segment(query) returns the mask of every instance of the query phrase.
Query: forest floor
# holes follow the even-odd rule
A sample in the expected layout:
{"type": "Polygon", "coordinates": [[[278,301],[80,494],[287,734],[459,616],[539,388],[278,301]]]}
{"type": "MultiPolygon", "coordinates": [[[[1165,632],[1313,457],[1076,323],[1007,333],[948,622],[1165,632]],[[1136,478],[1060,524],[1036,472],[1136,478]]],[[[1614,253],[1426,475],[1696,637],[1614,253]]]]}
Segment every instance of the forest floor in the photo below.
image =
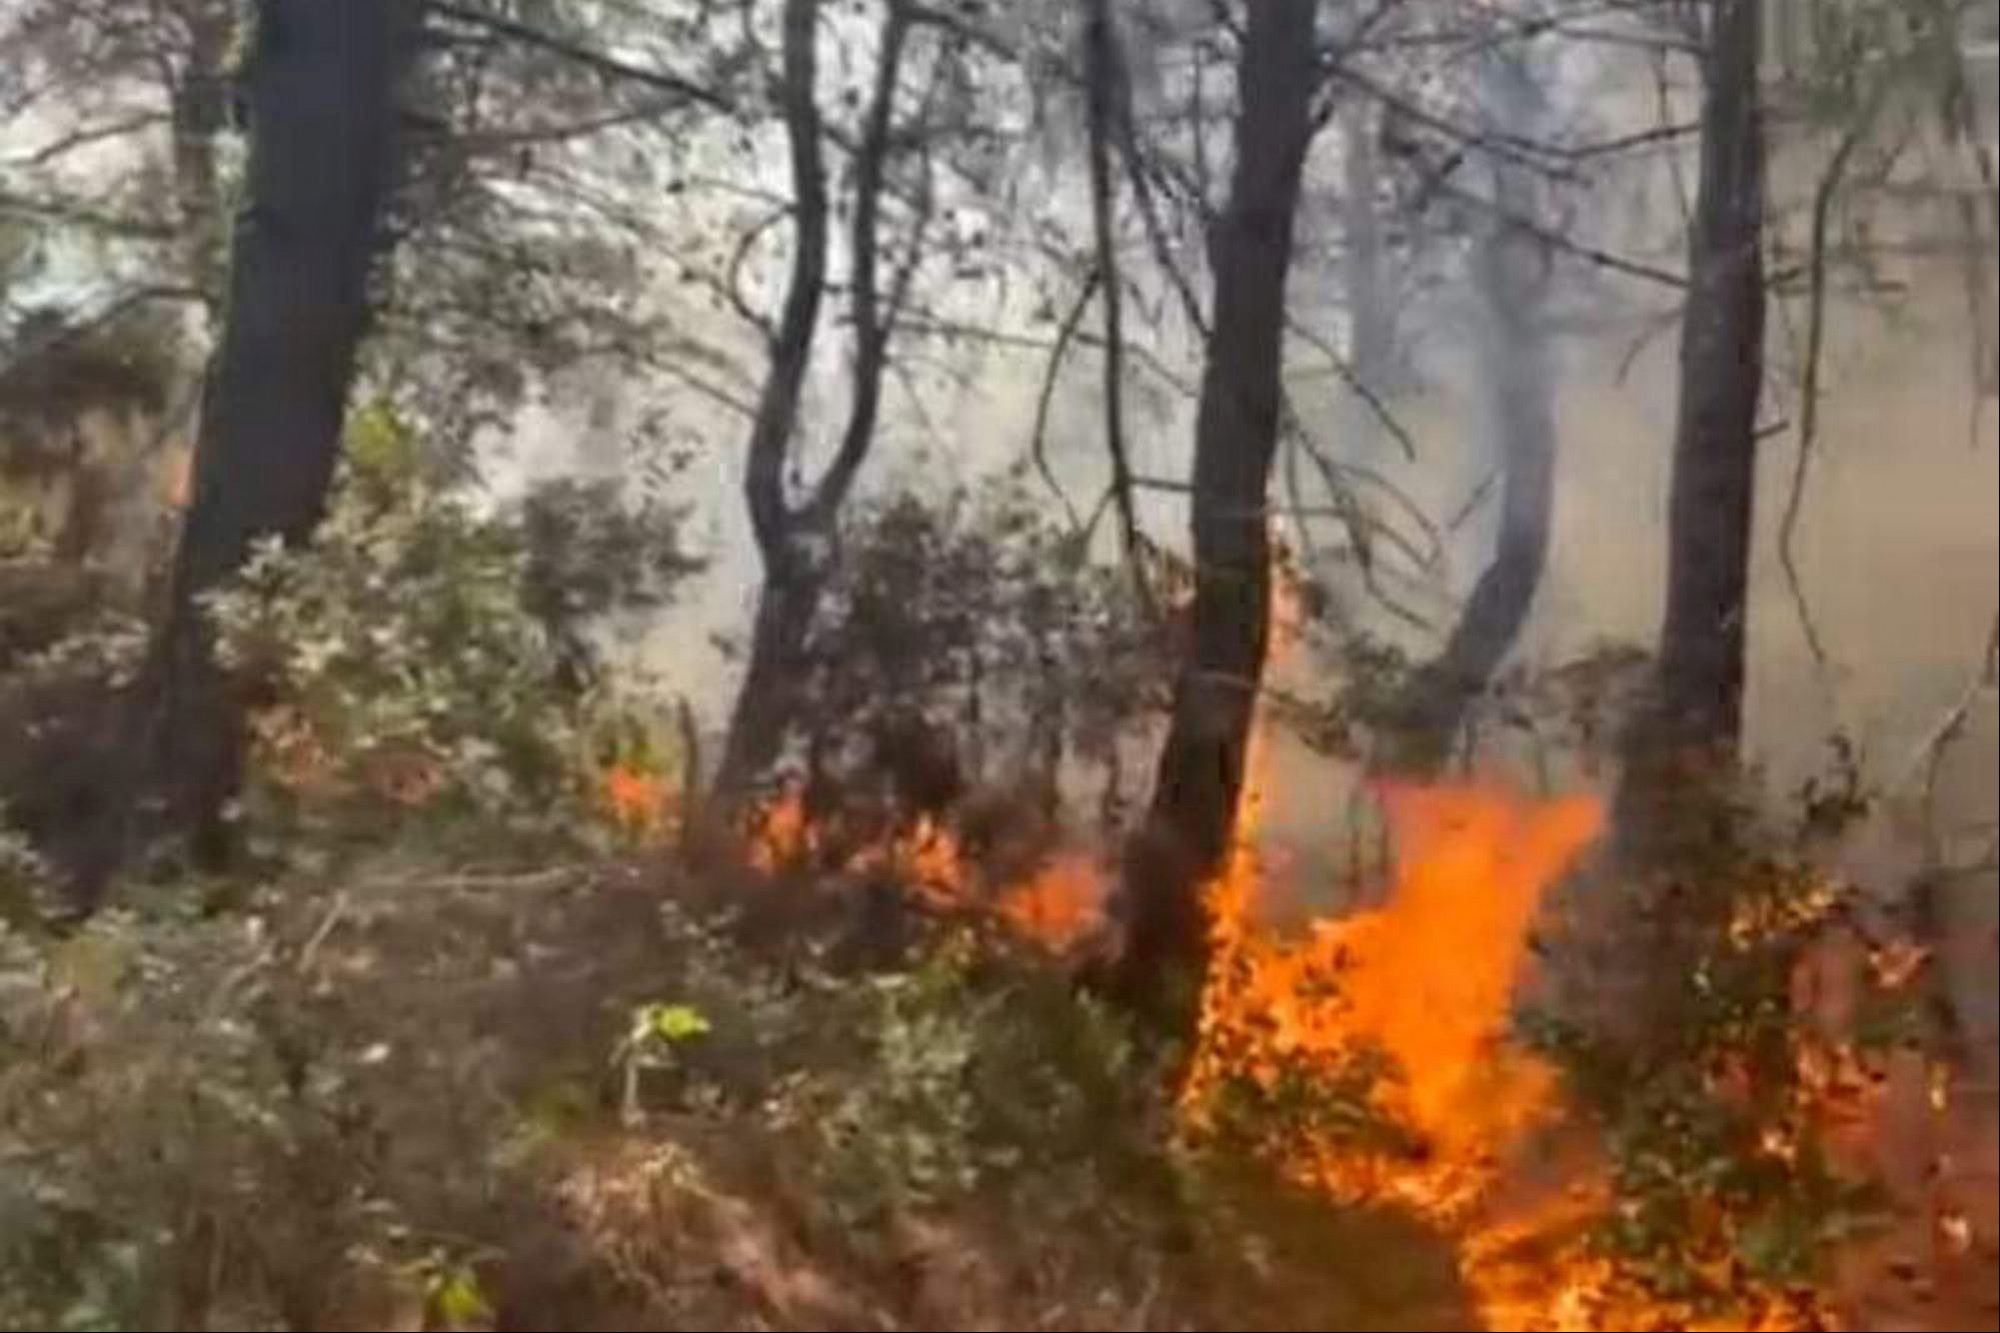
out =
{"type": "MultiPolygon", "coordinates": [[[[414,1329],[1478,1329],[1451,1241],[1399,1216],[1333,1208],[1245,1174],[1191,1176],[1169,1154],[1118,1048],[1060,976],[1026,961],[945,973],[919,962],[900,984],[878,979],[896,924],[778,878],[631,865],[483,872],[378,865],[337,875],[339,888],[292,884],[246,910],[188,923],[173,946],[135,945],[113,922],[70,940],[40,1006],[43,1091],[17,1066],[0,1079],[0,1149],[60,1176],[68,1223],[38,1240],[38,1261],[84,1270],[114,1254],[125,1283],[89,1280],[63,1327],[414,1329]],[[106,1220],[80,1221],[95,1201],[125,1228],[121,1245],[105,1245],[106,1220]],[[726,930],[703,925],[724,900],[737,907],[726,930]]],[[[1883,1309],[1874,1328],[1996,1328],[1991,1278],[1983,1268],[1920,1313],[1883,1309]]]]}

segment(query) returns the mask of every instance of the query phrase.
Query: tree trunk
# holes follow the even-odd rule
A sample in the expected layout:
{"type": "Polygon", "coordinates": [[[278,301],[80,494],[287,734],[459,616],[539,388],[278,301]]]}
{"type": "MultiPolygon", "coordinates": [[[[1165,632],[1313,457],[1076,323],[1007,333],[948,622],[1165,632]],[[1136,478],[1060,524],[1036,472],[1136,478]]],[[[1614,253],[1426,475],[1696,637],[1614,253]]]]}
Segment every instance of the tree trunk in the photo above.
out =
{"type": "Polygon", "coordinates": [[[1618,810],[1619,832],[1629,847],[1666,848],[1679,836],[1671,811],[1691,808],[1680,789],[1726,775],[1735,763],[1742,725],[1758,413],[1763,376],[1766,297],[1762,255],[1765,176],[1760,80],[1761,0],[1717,0],[1708,33],[1698,195],[1690,245],[1690,284],[1682,327],[1679,397],[1670,506],[1667,604],[1651,695],[1631,731],[1618,810]]]}
{"type": "Polygon", "coordinates": [[[830,210],[816,91],[818,0],[786,0],[783,34],[783,112],[788,134],[794,195],[795,247],[787,292],[750,441],[744,492],[764,570],[748,659],[719,763],[714,787],[725,806],[743,801],[776,761],[798,716],[807,642],[825,585],[837,517],[873,444],[890,337],[922,240],[915,234],[884,302],[879,275],[881,202],[894,141],[894,106],[914,10],[907,0],[891,0],[880,38],[875,79],[856,158],[850,246],[852,270],[849,286],[856,342],[850,413],[836,456],[803,505],[788,500],[785,483],[826,282],[830,210]]]}
{"type": "Polygon", "coordinates": [[[757,782],[775,765],[798,711],[797,693],[804,673],[803,653],[822,588],[822,576],[785,548],[765,553],[765,573],[754,614],[751,643],[716,773],[714,792],[725,808],[748,797],[757,782]]]}
{"type": "Polygon", "coordinates": [[[750,437],[744,494],[764,571],[746,666],[719,760],[714,788],[725,803],[742,798],[779,755],[793,707],[789,696],[800,674],[798,660],[818,598],[818,574],[785,494],[785,478],[826,284],[829,237],[829,211],[821,123],[816,101],[818,0],[786,0],[782,36],[782,99],[794,196],[794,248],[788,287],[750,437]]]}
{"type": "Polygon", "coordinates": [[[1267,651],[1270,590],[1267,492],[1280,418],[1286,290],[1302,171],[1312,132],[1312,95],[1316,85],[1315,6],[1312,0],[1260,0],[1251,6],[1240,62],[1234,168],[1229,201],[1210,240],[1215,303],[1196,426],[1191,508],[1195,582],[1189,649],[1181,669],[1147,823],[1128,856],[1123,894],[1126,934],[1120,989],[1171,1024],[1185,1022],[1205,968],[1207,927],[1201,889],[1229,851],[1241,794],[1250,730],[1267,651]]]}
{"type": "Polygon", "coordinates": [[[237,221],[220,344],[202,406],[191,496],[172,571],[169,604],[138,699],[140,717],[158,743],[151,773],[115,778],[105,814],[115,823],[80,877],[86,898],[95,898],[123,855],[124,826],[134,800],[154,781],[164,790],[175,828],[188,833],[203,861],[221,860],[228,848],[226,809],[238,789],[242,743],[240,710],[215,662],[197,599],[235,574],[261,539],[304,542],[321,517],[339,451],[345,403],[369,309],[368,282],[394,177],[399,78],[412,45],[413,11],[403,0],[261,0],[250,86],[252,137],[245,209],[237,221]]]}
{"type": "MultiPolygon", "coordinates": [[[[1547,306],[1551,270],[1545,245],[1515,220],[1538,221],[1533,178],[1523,166],[1495,158],[1492,163],[1493,204],[1475,242],[1472,263],[1480,345],[1481,409],[1497,441],[1502,480],[1501,518],[1495,548],[1441,653],[1413,677],[1396,722],[1390,767],[1419,778],[1433,776],[1446,764],[1478,696],[1487,688],[1524,628],[1547,562],[1553,514],[1556,453],[1553,376],[1547,306]]],[[[1481,79],[1487,122],[1496,133],[1534,140],[1542,135],[1545,104],[1523,50],[1513,45],[1485,56],[1481,79]]]]}
{"type": "MultiPolygon", "coordinates": [[[[1355,377],[1379,398],[1395,393],[1396,326],[1386,282],[1386,260],[1378,200],[1380,169],[1376,107],[1371,99],[1356,99],[1344,115],[1344,166],[1340,211],[1343,245],[1343,273],[1351,331],[1347,360],[1355,377]]],[[[1364,409],[1354,415],[1379,431],[1371,413],[1364,409]]]]}

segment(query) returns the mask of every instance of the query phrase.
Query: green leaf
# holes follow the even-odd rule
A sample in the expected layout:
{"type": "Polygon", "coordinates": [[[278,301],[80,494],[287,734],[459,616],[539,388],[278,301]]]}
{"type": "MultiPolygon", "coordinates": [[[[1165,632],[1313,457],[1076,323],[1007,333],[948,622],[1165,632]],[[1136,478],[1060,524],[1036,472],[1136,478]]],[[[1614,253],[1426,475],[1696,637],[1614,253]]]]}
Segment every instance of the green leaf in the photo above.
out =
{"type": "Polygon", "coordinates": [[[634,1042],[651,1042],[670,1046],[708,1035],[713,1029],[707,1018],[696,1009],[686,1004],[650,1004],[640,1007],[634,1026],[634,1042]]]}
{"type": "Polygon", "coordinates": [[[475,1273],[461,1267],[442,1272],[432,1279],[429,1295],[430,1305],[435,1318],[449,1329],[460,1329],[487,1324],[493,1319],[494,1313],[475,1273]]]}

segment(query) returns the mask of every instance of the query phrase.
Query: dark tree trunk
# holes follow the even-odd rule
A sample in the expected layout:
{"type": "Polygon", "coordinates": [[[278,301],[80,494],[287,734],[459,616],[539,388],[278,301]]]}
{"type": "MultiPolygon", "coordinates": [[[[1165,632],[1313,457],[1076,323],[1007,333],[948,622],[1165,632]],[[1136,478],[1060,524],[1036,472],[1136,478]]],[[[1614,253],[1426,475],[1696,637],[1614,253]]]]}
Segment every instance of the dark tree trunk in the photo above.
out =
{"type": "Polygon", "coordinates": [[[798,427],[802,391],[812,354],[827,277],[830,205],[824,165],[823,132],[816,100],[818,0],[787,0],[784,13],[782,97],[794,193],[795,244],[786,300],[771,344],[771,359],[751,434],[744,493],[764,569],[749,654],[717,770],[715,790],[725,805],[741,802],[775,763],[798,717],[806,647],[825,586],[837,518],[873,443],[889,341],[922,239],[916,234],[891,282],[886,308],[879,276],[881,206],[894,139],[894,106],[914,10],[907,0],[891,0],[878,51],[875,81],[857,154],[850,245],[852,267],[850,291],[856,342],[849,417],[835,458],[803,504],[787,498],[785,480],[798,427]]]}
{"type": "Polygon", "coordinates": [[[1628,847],[1679,838],[1670,809],[1687,807],[1678,789],[1724,776],[1736,761],[1742,723],[1758,413],[1763,376],[1766,299],[1762,252],[1765,188],[1763,128],[1760,104],[1761,0],[1719,0],[1713,9],[1705,58],[1699,189],[1690,246],[1690,285],[1682,328],[1679,399],[1670,506],[1667,604],[1651,696],[1631,731],[1617,821],[1628,847]]]}
{"type": "Polygon", "coordinates": [[[227,849],[225,812],[238,787],[242,744],[240,711],[215,663],[197,600],[239,571],[256,543],[271,537],[290,544],[306,541],[322,514],[340,445],[345,403],[369,309],[368,284],[394,176],[399,77],[411,47],[413,11],[404,0],[261,0],[249,90],[252,142],[245,207],[236,224],[220,343],[204,398],[189,506],[172,569],[169,604],[139,698],[139,716],[156,740],[152,772],[113,778],[106,828],[82,877],[84,894],[93,898],[123,855],[124,827],[134,799],[156,784],[167,798],[174,827],[189,834],[203,860],[218,860],[227,849]]]}
{"type": "Polygon", "coordinates": [[[725,808],[746,799],[779,758],[787,736],[796,719],[805,670],[804,651],[823,586],[823,575],[790,549],[782,548],[764,554],[765,571],[754,614],[751,642],[716,773],[713,791],[725,808]]]}
{"type": "Polygon", "coordinates": [[[788,138],[793,189],[794,247],[788,288],[750,438],[743,491],[764,570],[746,666],[719,760],[714,787],[725,803],[741,798],[778,757],[794,707],[791,698],[800,674],[799,658],[818,599],[821,574],[786,497],[786,474],[826,284],[829,235],[829,210],[821,122],[816,101],[818,0],[785,0],[782,41],[782,107],[788,138]]]}
{"type": "MultiPolygon", "coordinates": [[[[1521,636],[1546,565],[1553,517],[1556,439],[1547,297],[1551,271],[1545,244],[1513,219],[1537,220],[1534,182],[1526,168],[1496,159],[1492,166],[1494,207],[1474,243],[1472,279],[1478,310],[1481,413],[1491,421],[1502,475],[1501,516],[1494,551],[1440,654],[1412,679],[1392,740],[1391,768],[1419,778],[1433,776],[1445,765],[1473,707],[1521,636]]],[[[1529,139],[1540,137],[1542,98],[1522,50],[1489,53],[1481,71],[1487,121],[1496,133],[1529,139]]]]}
{"type": "Polygon", "coordinates": [[[1192,528],[1195,580],[1190,643],[1180,673],[1148,818],[1128,857],[1123,894],[1126,931],[1120,989],[1171,1024],[1183,1021],[1205,970],[1207,925],[1201,899],[1203,882],[1222,864],[1233,835],[1253,715],[1266,657],[1270,592],[1267,492],[1280,419],[1287,276],[1303,166],[1313,129],[1312,96],[1316,85],[1315,4],[1310,0],[1261,0],[1250,6],[1238,77],[1239,100],[1231,196],[1210,240],[1214,283],[1214,311],[1197,419],[1192,494],[1192,528]]]}

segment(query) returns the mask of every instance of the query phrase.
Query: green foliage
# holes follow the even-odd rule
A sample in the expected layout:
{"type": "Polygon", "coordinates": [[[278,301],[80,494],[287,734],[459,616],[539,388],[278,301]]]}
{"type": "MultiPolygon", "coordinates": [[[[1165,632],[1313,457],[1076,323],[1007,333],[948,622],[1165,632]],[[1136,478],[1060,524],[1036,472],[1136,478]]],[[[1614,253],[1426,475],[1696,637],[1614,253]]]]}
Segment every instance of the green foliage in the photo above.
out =
{"type": "Polygon", "coordinates": [[[712,1033],[712,1025],[700,1010],[691,1005],[649,1002],[634,1009],[627,1034],[614,1053],[613,1064],[620,1070],[623,1084],[622,1109],[627,1122],[636,1123],[641,1117],[642,1077],[648,1073],[671,1073],[678,1069],[680,1052],[689,1044],[712,1033]]]}
{"type": "MultiPolygon", "coordinates": [[[[1581,1103],[1603,1122],[1612,1170],[1614,1211],[1596,1239],[1626,1277],[1657,1299],[1707,1318],[1756,1308],[1817,1287],[1837,1246],[1877,1220],[1880,1202],[1874,1184],[1832,1151],[1829,1129],[1865,1095],[1865,1080],[1853,1080],[1863,1056],[1848,1035],[1828,1036],[1795,1004],[1795,981],[1808,952],[1843,923],[1842,901],[1825,879],[1790,855],[1759,851],[1759,837],[1739,813],[1721,837],[1676,864],[1661,910],[1674,919],[1654,961],[1665,968],[1637,1034],[1537,1014],[1525,1021],[1528,1034],[1561,1065],[1581,1103]]],[[[1826,818],[1823,800],[1809,808],[1809,823],[1826,818]]]]}
{"type": "Polygon", "coordinates": [[[1207,1152],[1269,1162],[1283,1159],[1305,1145],[1384,1160],[1417,1161],[1425,1148],[1419,1135],[1382,1110],[1382,1091],[1400,1080],[1400,1071],[1378,1050],[1360,1048],[1332,1061],[1320,1054],[1264,1055],[1277,1066],[1255,1075],[1233,1068],[1220,1080],[1204,1113],[1194,1145],[1207,1152]]]}
{"type": "Polygon", "coordinates": [[[595,676],[590,632],[608,619],[645,615],[668,604],[683,581],[704,565],[681,547],[680,536],[686,511],[647,493],[629,503],[617,481],[561,479],[540,485],[525,498],[517,519],[526,556],[523,593],[526,609],[550,634],[567,669],[580,684],[595,676]]]}
{"type": "MultiPolygon", "coordinates": [[[[573,521],[552,531],[545,507],[485,514],[458,492],[423,482],[412,436],[385,409],[373,406],[356,413],[347,462],[327,518],[310,548],[261,547],[235,584],[209,599],[221,657],[259,701],[253,720],[258,760],[249,799],[253,827],[382,837],[408,829],[413,818],[478,827],[486,835],[538,837],[584,827],[600,812],[595,750],[606,731],[632,731],[625,690],[588,683],[588,621],[641,597],[621,583],[607,586],[572,544],[612,559],[632,552],[603,548],[584,510],[617,508],[615,494],[564,492],[573,521]],[[599,582],[573,590],[565,578],[578,572],[599,582]]],[[[642,599],[661,601],[693,563],[677,556],[634,570],[630,579],[647,579],[642,599]]],[[[673,550],[672,517],[653,513],[655,546],[673,550]]],[[[626,515],[609,523],[628,535],[638,520],[626,515]]]]}
{"type": "Polygon", "coordinates": [[[65,466],[69,449],[65,433],[85,411],[99,410],[155,416],[165,408],[178,376],[179,342],[172,320],[150,310],[119,314],[109,320],[79,323],[68,311],[48,308],[28,310],[0,332],[0,423],[6,443],[0,446],[0,476],[32,475],[65,466]]]}
{"type": "Polygon", "coordinates": [[[679,1044],[712,1032],[711,1024],[696,1008],[683,1004],[652,1004],[642,1005],[635,1015],[630,1041],[635,1047],[651,1047],[667,1052],[679,1044]]]}
{"type": "Polygon", "coordinates": [[[329,1240],[356,1224],[330,1191],[293,1175],[283,1217],[250,1207],[251,1196],[286,1178],[282,1164],[292,1152],[312,1152],[332,1127],[323,1116],[342,1100],[330,1082],[305,1099],[288,1093],[285,1063],[264,1015],[246,1001],[260,992],[269,948],[247,921],[194,925],[104,914],[70,939],[46,940],[0,929],[0,1045],[11,1074],[0,1094],[0,1155],[0,1326],[119,1329],[183,1326],[183,1299],[213,1300],[223,1317],[259,1326],[276,1317],[278,1289],[304,1279],[283,1252],[298,1226],[324,1226],[329,1240]],[[203,1269],[227,1252],[240,1288],[204,1292],[203,1269]]]}
{"type": "Polygon", "coordinates": [[[439,1256],[428,1265],[430,1270],[426,1283],[425,1300],[427,1311],[435,1325],[451,1333],[490,1325],[494,1312],[477,1274],[473,1269],[439,1256]]]}
{"type": "Polygon", "coordinates": [[[861,1018],[867,1067],[833,1085],[811,1083],[802,1089],[801,1119],[817,1127],[823,1198],[848,1223],[879,1224],[894,1216],[963,1200],[978,1192],[1057,1194],[1078,1190],[1077,1172],[1089,1177],[1129,1155],[1151,1152],[1152,1080],[1122,1019],[1052,974],[984,968],[970,943],[960,942],[932,954],[914,971],[869,979],[861,1018]]]}
{"type": "Polygon", "coordinates": [[[845,528],[827,602],[808,648],[808,688],[823,728],[807,739],[812,762],[843,790],[858,791],[874,722],[921,720],[952,735],[976,778],[1000,776],[1046,784],[1064,759],[1106,763],[1138,719],[1164,710],[1171,654],[1164,630],[1140,603],[1125,569],[1093,561],[1079,535],[1057,522],[1021,476],[1008,476],[975,492],[955,491],[937,503],[906,492],[860,511],[845,528]]]}

